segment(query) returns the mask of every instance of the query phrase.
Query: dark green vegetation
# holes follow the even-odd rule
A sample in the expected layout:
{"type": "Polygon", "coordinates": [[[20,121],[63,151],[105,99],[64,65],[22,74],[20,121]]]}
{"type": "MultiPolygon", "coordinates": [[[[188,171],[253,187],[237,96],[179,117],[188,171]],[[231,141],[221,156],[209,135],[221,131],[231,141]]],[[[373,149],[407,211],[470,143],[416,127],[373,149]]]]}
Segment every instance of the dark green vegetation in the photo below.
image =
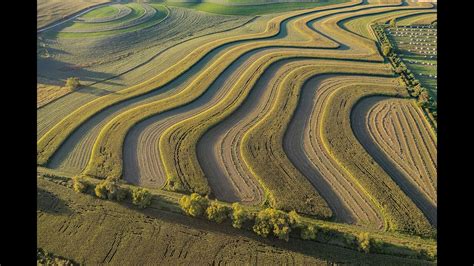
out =
{"type": "Polygon", "coordinates": [[[170,2],[168,1],[164,2],[166,5],[194,9],[200,11],[226,15],[235,15],[248,16],[261,15],[282,12],[303,9],[312,8],[325,5],[332,4],[336,4],[340,3],[349,2],[349,0],[322,0],[324,1],[312,2],[306,2],[274,3],[262,5],[225,5],[213,3],[198,3],[170,2]]]}

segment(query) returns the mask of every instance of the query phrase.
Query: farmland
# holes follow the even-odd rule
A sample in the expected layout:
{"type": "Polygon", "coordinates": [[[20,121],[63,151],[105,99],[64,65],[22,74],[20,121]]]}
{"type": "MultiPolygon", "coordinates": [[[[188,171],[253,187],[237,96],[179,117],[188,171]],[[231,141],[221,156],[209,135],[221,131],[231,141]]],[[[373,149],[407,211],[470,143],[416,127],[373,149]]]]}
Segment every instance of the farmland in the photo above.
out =
{"type": "MultiPolygon", "coordinates": [[[[56,24],[49,22],[38,32],[37,53],[38,63],[37,140],[38,186],[38,251],[45,260],[53,258],[88,264],[149,264],[158,259],[167,264],[275,264],[380,263],[399,264],[430,264],[436,262],[437,191],[436,130],[426,111],[413,97],[411,85],[403,82],[373,29],[374,25],[382,26],[393,50],[436,101],[436,55],[426,55],[420,47],[436,47],[435,4],[395,1],[330,0],[321,2],[215,1],[198,3],[165,2],[105,3],[56,24]],[[288,215],[291,227],[260,231],[266,214],[288,215]],[[211,217],[213,211],[226,211],[223,224],[211,217]],[[186,200],[198,200],[191,204],[212,204],[192,210],[186,209],[186,200]],[[249,216],[237,225],[235,219],[245,214],[249,216]],[[79,249],[71,241],[89,243],[79,249]]],[[[71,8],[65,14],[78,13],[71,8]]]]}

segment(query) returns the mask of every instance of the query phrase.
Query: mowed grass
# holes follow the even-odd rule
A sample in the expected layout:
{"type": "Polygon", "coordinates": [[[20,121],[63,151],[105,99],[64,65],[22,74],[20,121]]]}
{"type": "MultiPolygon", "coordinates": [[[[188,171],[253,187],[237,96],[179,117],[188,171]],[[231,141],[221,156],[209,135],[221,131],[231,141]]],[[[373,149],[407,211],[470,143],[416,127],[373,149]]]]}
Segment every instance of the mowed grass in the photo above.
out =
{"type": "Polygon", "coordinates": [[[91,11],[80,17],[85,18],[102,18],[112,16],[118,13],[119,10],[116,7],[112,6],[105,6],[91,11]]]}
{"type": "MultiPolygon", "coordinates": [[[[73,38],[96,37],[105,37],[118,34],[128,33],[135,32],[151,27],[155,26],[167,18],[170,12],[168,8],[162,5],[155,4],[151,4],[152,7],[156,9],[156,13],[149,19],[141,24],[129,27],[124,26],[123,28],[119,29],[106,31],[88,32],[67,32],[63,31],[55,32],[46,32],[48,38],[73,38]]],[[[72,30],[77,29],[89,29],[93,30],[95,26],[91,25],[94,24],[100,25],[100,27],[110,25],[115,25],[119,23],[124,23],[131,22],[143,15],[145,11],[140,5],[136,4],[128,4],[129,7],[132,8],[132,12],[126,16],[122,18],[112,21],[108,22],[96,23],[92,23],[70,22],[69,26],[72,30]]]]}
{"type": "Polygon", "coordinates": [[[213,3],[189,3],[167,2],[169,1],[164,2],[166,5],[187,8],[193,9],[206,12],[227,15],[232,15],[249,16],[260,15],[290,11],[302,9],[307,9],[327,5],[339,4],[351,1],[349,0],[323,0],[325,1],[311,2],[306,2],[278,3],[273,3],[254,5],[225,5],[213,3]]]}
{"type": "Polygon", "coordinates": [[[395,85],[389,86],[369,85],[357,85],[339,90],[333,93],[326,106],[323,118],[324,126],[321,131],[322,138],[326,147],[334,157],[347,171],[353,179],[380,208],[386,219],[388,230],[427,237],[435,236],[435,231],[421,211],[382,168],[372,158],[358,141],[352,130],[350,121],[352,109],[359,100],[365,97],[380,95],[399,97],[408,97],[406,89],[395,85]]]}
{"type": "Polygon", "coordinates": [[[397,29],[392,27],[391,27],[389,32],[386,31],[387,35],[391,42],[395,47],[397,52],[407,67],[428,91],[431,97],[437,100],[437,41],[434,29],[417,29],[413,32],[420,35],[414,35],[412,36],[395,34],[397,29]],[[421,51],[425,51],[434,52],[434,54],[422,54],[421,51]],[[428,48],[431,50],[418,50],[421,48],[425,49],[428,48]],[[430,49],[435,49],[434,51],[430,49]]]}
{"type": "Polygon", "coordinates": [[[434,11],[418,10],[412,10],[415,9],[420,9],[420,7],[400,7],[395,9],[393,8],[378,11],[371,14],[363,14],[359,16],[349,18],[343,21],[342,21],[341,25],[345,28],[352,32],[369,39],[376,40],[375,36],[372,35],[370,27],[371,24],[379,22],[385,23],[395,18],[412,14],[418,14],[426,12],[432,12],[434,11]]]}

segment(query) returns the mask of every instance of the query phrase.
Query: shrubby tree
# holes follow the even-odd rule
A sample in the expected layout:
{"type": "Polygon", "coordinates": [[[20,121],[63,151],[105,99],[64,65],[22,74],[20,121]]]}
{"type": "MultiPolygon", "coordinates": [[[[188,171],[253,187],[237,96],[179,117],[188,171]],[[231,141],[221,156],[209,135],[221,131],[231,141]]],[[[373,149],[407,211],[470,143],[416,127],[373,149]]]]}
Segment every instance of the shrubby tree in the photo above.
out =
{"type": "Polygon", "coordinates": [[[289,222],[292,228],[299,228],[303,227],[301,216],[294,210],[293,210],[288,213],[289,222]]]}
{"type": "Polygon", "coordinates": [[[391,51],[391,47],[388,45],[383,45],[382,50],[384,56],[388,56],[389,55],[391,51]]]}
{"type": "Polygon", "coordinates": [[[357,238],[358,248],[361,252],[362,251],[366,253],[369,253],[371,248],[371,238],[370,238],[368,233],[367,232],[365,233],[360,233],[357,238]]]}
{"type": "Polygon", "coordinates": [[[114,200],[121,201],[125,199],[128,194],[128,190],[124,188],[120,187],[116,180],[105,180],[95,186],[95,193],[97,197],[104,199],[114,200]]]}
{"type": "Polygon", "coordinates": [[[291,231],[289,218],[287,213],[271,208],[266,209],[262,210],[257,214],[253,228],[254,232],[261,236],[266,237],[271,233],[280,239],[287,241],[289,240],[289,234],[291,231]]]}
{"type": "Polygon", "coordinates": [[[390,22],[390,26],[393,27],[397,27],[396,20],[394,17],[390,22]]]}
{"type": "Polygon", "coordinates": [[[201,216],[204,214],[209,204],[209,200],[206,198],[196,193],[193,193],[189,196],[185,195],[181,198],[179,202],[180,206],[185,213],[189,215],[194,217],[201,216]]]}
{"type": "Polygon", "coordinates": [[[231,208],[219,203],[216,201],[212,201],[211,203],[206,210],[207,218],[212,221],[214,221],[218,223],[221,223],[228,218],[230,214],[232,209],[231,208]]]}
{"type": "Polygon", "coordinates": [[[315,240],[317,235],[317,229],[315,225],[303,225],[303,227],[301,229],[301,238],[305,240],[315,240]]]}
{"type": "Polygon", "coordinates": [[[80,78],[75,77],[71,77],[66,80],[66,87],[67,87],[72,90],[73,90],[79,87],[80,86],[81,86],[79,79],[80,78]]]}
{"type": "Polygon", "coordinates": [[[236,202],[232,204],[232,216],[231,214],[232,222],[232,226],[236,228],[241,228],[244,223],[253,219],[253,216],[242,207],[242,205],[236,202]]]}
{"type": "Polygon", "coordinates": [[[82,180],[81,181],[82,177],[80,176],[76,176],[72,178],[73,182],[73,187],[74,191],[78,192],[83,193],[87,190],[88,186],[88,184],[82,180]]]}
{"type": "Polygon", "coordinates": [[[132,203],[140,208],[144,208],[148,207],[151,203],[152,199],[152,195],[148,190],[141,188],[135,188],[133,189],[132,190],[132,203]]]}

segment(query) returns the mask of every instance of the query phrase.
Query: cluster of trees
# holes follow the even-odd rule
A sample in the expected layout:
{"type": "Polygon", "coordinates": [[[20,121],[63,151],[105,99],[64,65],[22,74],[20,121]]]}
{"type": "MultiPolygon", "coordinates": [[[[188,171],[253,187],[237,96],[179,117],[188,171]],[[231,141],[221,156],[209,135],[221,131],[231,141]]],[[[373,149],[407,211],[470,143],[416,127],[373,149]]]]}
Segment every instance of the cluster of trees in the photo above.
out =
{"type": "Polygon", "coordinates": [[[73,187],[74,191],[81,193],[86,193],[90,187],[94,187],[93,188],[94,193],[98,198],[111,200],[122,201],[128,198],[132,198],[132,203],[140,208],[144,208],[148,207],[151,203],[152,199],[152,194],[148,190],[140,188],[135,188],[129,189],[120,185],[118,181],[114,179],[112,180],[105,180],[101,182],[94,186],[88,183],[83,176],[76,176],[72,178],[73,182],[73,187]]]}
{"type": "Polygon", "coordinates": [[[417,99],[417,103],[420,107],[424,108],[433,115],[434,118],[437,118],[437,104],[435,100],[431,97],[426,89],[422,87],[420,83],[411,72],[404,63],[394,51],[393,53],[392,47],[385,33],[383,25],[377,25],[373,28],[376,34],[381,43],[383,55],[387,57],[393,66],[397,74],[400,74],[401,78],[400,82],[407,87],[409,94],[413,97],[417,99]]]}
{"type": "Polygon", "coordinates": [[[260,236],[265,237],[272,235],[283,240],[288,241],[292,231],[299,233],[302,239],[309,240],[315,240],[318,231],[317,226],[304,222],[301,218],[295,211],[287,212],[270,208],[264,209],[255,214],[248,211],[239,203],[233,203],[231,207],[218,202],[219,201],[213,201],[194,192],[192,195],[183,195],[179,202],[181,209],[188,215],[194,217],[202,217],[215,222],[220,223],[230,219],[233,227],[238,228],[245,228],[250,229],[260,236]]]}

